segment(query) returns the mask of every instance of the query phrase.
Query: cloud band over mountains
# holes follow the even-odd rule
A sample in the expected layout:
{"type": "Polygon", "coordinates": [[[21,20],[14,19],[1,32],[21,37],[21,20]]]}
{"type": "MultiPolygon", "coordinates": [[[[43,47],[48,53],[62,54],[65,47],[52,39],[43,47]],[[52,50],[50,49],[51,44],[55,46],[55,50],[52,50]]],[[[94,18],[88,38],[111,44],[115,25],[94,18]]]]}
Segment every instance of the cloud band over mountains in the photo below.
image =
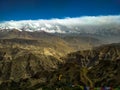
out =
{"type": "Polygon", "coordinates": [[[119,28],[120,26],[120,15],[111,15],[107,16],[87,16],[72,18],[68,17],[63,19],[56,19],[56,18],[48,20],[43,19],[35,20],[28,20],[12,21],[14,20],[8,21],[0,22],[0,29],[20,29],[18,30],[22,29],[30,31],[34,31],[43,30],[47,32],[53,33],[56,32],[61,33],[70,32],[74,32],[84,30],[88,29],[87,28],[87,26],[90,30],[94,27],[103,25],[103,26],[108,28],[109,27],[114,27],[119,28]],[[110,25],[111,26],[106,26],[106,25],[110,25]]]}

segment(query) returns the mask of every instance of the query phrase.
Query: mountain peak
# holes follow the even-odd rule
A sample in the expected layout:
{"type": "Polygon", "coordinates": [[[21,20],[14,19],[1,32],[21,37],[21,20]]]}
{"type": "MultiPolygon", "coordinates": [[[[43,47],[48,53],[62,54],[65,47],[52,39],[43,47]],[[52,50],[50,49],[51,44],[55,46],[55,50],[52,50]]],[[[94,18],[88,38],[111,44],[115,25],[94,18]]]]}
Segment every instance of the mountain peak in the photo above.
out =
{"type": "Polygon", "coordinates": [[[107,34],[112,33],[120,33],[120,28],[119,30],[120,22],[120,17],[119,15],[117,16],[98,16],[90,17],[90,16],[74,18],[57,19],[45,20],[27,20],[15,21],[11,21],[1,22],[0,25],[0,30],[7,29],[14,29],[14,28],[19,30],[23,30],[32,32],[36,31],[40,31],[42,30],[49,33],[89,33],[93,34],[98,33],[96,34],[102,33],[103,35],[103,33],[107,34]]]}

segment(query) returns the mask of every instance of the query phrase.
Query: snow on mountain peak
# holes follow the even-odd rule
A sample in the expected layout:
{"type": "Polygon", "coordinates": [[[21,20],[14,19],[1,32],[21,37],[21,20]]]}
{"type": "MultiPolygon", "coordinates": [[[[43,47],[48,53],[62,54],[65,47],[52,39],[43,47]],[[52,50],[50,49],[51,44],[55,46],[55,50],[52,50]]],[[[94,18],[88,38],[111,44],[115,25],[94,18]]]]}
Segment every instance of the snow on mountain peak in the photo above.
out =
{"type": "Polygon", "coordinates": [[[7,29],[16,29],[21,30],[32,31],[32,32],[34,31],[38,31],[42,30],[46,32],[53,33],[76,33],[80,32],[79,33],[83,32],[92,33],[97,32],[96,30],[100,29],[102,30],[107,29],[107,30],[112,28],[116,28],[118,29],[120,25],[120,15],[115,15],[117,16],[88,16],[73,18],[58,19],[42,20],[44,19],[38,20],[25,20],[15,21],[11,20],[13,21],[8,21],[0,22],[0,30],[7,29]]]}

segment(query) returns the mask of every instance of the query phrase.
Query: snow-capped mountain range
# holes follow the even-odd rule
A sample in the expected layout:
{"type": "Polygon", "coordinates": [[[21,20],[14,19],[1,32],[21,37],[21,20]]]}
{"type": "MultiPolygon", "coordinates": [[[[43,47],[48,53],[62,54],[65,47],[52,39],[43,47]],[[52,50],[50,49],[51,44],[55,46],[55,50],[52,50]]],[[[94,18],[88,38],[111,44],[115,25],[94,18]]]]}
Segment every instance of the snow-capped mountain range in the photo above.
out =
{"type": "Polygon", "coordinates": [[[120,33],[120,15],[116,15],[118,16],[87,16],[75,18],[56,19],[44,20],[40,19],[42,20],[29,20],[13,21],[8,21],[0,22],[0,30],[4,30],[6,29],[8,30],[17,29],[21,31],[23,30],[32,32],[37,31],[42,31],[40,30],[50,33],[91,33],[91,34],[103,32],[116,33],[116,34],[120,33]]]}

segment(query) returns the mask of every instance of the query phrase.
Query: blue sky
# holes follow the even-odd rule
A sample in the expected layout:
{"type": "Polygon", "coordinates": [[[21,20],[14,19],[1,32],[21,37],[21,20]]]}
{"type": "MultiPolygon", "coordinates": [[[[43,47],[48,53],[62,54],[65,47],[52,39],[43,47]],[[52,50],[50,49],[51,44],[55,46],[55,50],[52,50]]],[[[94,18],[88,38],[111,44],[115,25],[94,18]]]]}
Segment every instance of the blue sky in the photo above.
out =
{"type": "Polygon", "coordinates": [[[72,17],[89,16],[109,15],[119,15],[120,13],[120,0],[0,0],[0,21],[17,20],[27,20],[32,19],[30,20],[43,19],[59,18],[72,17]]]}

